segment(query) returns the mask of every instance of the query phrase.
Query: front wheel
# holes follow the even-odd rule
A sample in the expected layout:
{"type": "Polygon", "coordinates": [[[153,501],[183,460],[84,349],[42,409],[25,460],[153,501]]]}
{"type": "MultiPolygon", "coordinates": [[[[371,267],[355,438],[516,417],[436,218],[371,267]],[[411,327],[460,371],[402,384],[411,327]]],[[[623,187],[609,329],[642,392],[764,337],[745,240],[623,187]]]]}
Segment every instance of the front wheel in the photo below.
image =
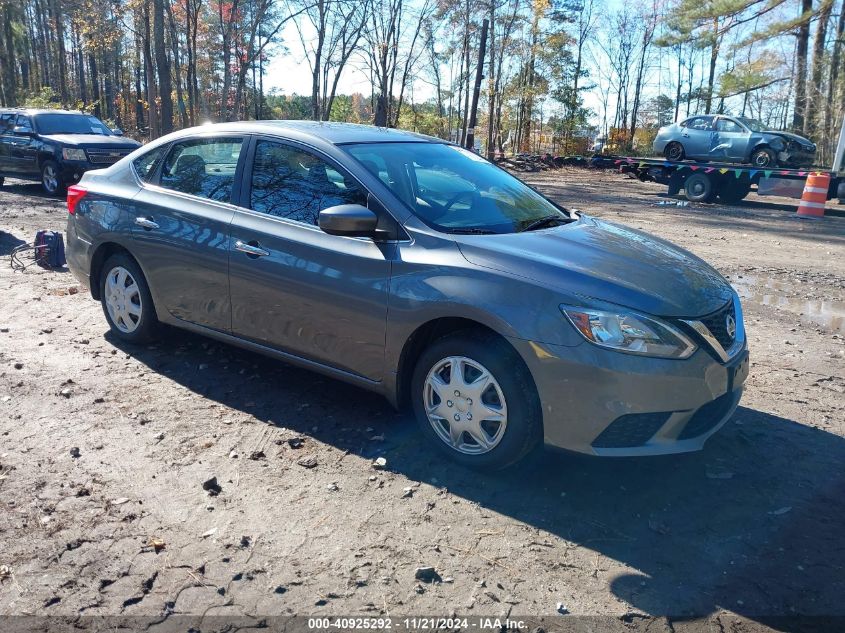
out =
{"type": "Polygon", "coordinates": [[[157,326],[157,318],[148,285],[138,264],[126,254],[119,253],[112,256],[105,262],[100,282],[100,295],[104,313],[113,334],[120,339],[130,343],[144,343],[154,338],[157,326]]]}
{"type": "Polygon", "coordinates": [[[58,165],[53,161],[45,161],[42,166],[41,175],[42,186],[45,192],[50,195],[56,195],[60,193],[64,186],[58,165]]]}
{"type": "Polygon", "coordinates": [[[468,331],[450,335],[436,341],[423,352],[417,363],[412,380],[412,393],[414,412],[423,434],[455,462],[474,468],[496,470],[512,465],[527,455],[542,439],[542,414],[537,392],[529,372],[514,350],[502,339],[494,335],[468,331]]]}
{"type": "Polygon", "coordinates": [[[761,148],[754,151],[751,156],[751,162],[755,167],[762,168],[777,167],[777,157],[774,151],[768,148],[761,148]]]}

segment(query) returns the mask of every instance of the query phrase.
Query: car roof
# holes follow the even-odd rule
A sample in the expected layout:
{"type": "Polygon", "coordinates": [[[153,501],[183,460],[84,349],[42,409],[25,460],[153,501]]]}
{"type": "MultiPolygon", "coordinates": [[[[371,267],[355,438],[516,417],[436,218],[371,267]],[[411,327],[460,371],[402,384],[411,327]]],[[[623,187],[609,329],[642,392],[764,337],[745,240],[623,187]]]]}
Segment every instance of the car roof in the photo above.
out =
{"type": "Polygon", "coordinates": [[[0,113],[7,114],[11,113],[27,115],[48,114],[71,114],[75,115],[86,114],[77,110],[62,110],[56,109],[36,108],[14,107],[7,107],[5,108],[0,108],[0,113]]]}
{"type": "Polygon", "coordinates": [[[304,120],[262,120],[212,124],[208,124],[180,131],[186,135],[208,132],[260,133],[285,136],[287,132],[299,139],[311,138],[337,145],[355,143],[397,142],[429,142],[446,143],[441,139],[406,131],[369,125],[334,122],[323,122],[304,120]]]}

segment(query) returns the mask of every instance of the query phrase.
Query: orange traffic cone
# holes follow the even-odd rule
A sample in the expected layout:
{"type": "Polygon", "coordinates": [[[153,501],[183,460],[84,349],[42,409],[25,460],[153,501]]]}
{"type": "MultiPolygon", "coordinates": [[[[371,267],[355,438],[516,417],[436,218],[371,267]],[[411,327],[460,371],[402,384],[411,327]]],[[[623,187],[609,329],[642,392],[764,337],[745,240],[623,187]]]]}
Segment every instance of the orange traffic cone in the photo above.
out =
{"type": "Polygon", "coordinates": [[[830,184],[830,175],[826,173],[810,173],[807,177],[806,183],[803,191],[801,201],[798,208],[797,215],[801,217],[819,218],[824,216],[825,204],[827,197],[830,184]]]}

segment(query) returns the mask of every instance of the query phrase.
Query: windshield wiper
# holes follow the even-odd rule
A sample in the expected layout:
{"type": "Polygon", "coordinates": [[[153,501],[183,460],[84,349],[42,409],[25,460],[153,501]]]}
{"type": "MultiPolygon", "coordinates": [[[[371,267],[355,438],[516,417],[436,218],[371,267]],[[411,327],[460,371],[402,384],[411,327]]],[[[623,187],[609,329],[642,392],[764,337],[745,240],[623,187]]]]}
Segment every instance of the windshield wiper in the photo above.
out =
{"type": "Polygon", "coordinates": [[[471,227],[466,227],[464,228],[455,228],[449,229],[449,232],[453,234],[483,235],[497,234],[496,232],[488,229],[477,228],[471,227]]]}
{"type": "Polygon", "coordinates": [[[523,232],[538,229],[546,226],[550,226],[553,222],[565,222],[566,218],[558,214],[552,215],[545,216],[531,222],[522,228],[521,228],[519,232],[523,232]]]}

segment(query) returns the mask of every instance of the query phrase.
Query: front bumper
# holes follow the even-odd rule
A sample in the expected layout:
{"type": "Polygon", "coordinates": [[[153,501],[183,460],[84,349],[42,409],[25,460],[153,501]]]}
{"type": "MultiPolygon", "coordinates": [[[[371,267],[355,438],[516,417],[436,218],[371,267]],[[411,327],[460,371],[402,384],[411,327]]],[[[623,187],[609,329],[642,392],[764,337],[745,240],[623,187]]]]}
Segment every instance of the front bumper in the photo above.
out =
{"type": "Polygon", "coordinates": [[[638,456],[668,454],[700,450],[707,439],[726,423],[738,405],[747,373],[748,353],[746,346],[727,363],[718,362],[706,349],[700,348],[686,360],[647,358],[603,349],[585,342],[575,347],[556,346],[517,339],[509,339],[527,363],[536,384],[543,410],[544,438],[547,445],[585,453],[605,456],[638,456]]]}
{"type": "Polygon", "coordinates": [[[85,172],[98,168],[86,161],[75,161],[63,159],[59,164],[59,169],[63,184],[69,185],[77,184],[85,172]]]}
{"type": "Polygon", "coordinates": [[[781,165],[788,167],[807,167],[812,166],[816,158],[815,152],[809,152],[802,150],[787,149],[778,153],[778,160],[781,165]]]}

